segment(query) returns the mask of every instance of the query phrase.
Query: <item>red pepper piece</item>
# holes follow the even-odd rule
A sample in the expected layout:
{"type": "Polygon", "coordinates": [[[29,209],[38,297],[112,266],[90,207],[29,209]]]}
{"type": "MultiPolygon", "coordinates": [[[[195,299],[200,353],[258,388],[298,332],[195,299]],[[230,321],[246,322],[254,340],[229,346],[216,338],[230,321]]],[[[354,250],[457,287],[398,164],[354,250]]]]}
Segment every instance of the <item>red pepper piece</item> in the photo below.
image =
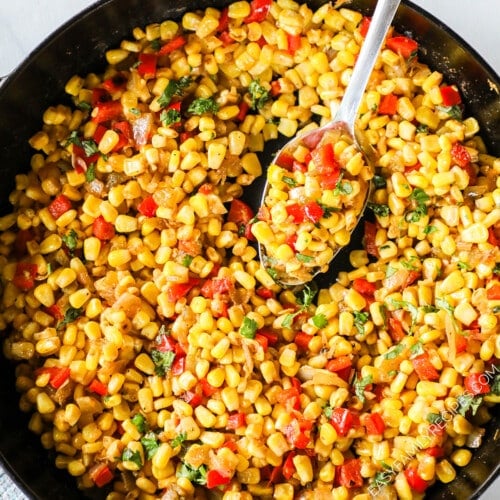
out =
{"type": "Polygon", "coordinates": [[[295,253],[296,251],[296,246],[297,238],[298,236],[296,232],[293,233],[286,236],[285,242],[295,253]]]}
{"type": "Polygon", "coordinates": [[[348,409],[340,407],[341,408],[333,408],[332,413],[330,420],[337,432],[339,436],[345,437],[348,433],[350,429],[354,426],[356,419],[354,414],[348,409]]]}
{"type": "Polygon", "coordinates": [[[39,265],[25,262],[18,262],[15,270],[12,282],[19,289],[23,291],[27,291],[35,287],[35,280],[38,274],[38,266],[39,265]]]}
{"type": "Polygon", "coordinates": [[[286,152],[282,152],[276,160],[276,165],[277,165],[288,170],[292,170],[293,164],[295,160],[295,159],[292,154],[286,152]]]}
{"type": "Polygon", "coordinates": [[[216,470],[208,470],[206,477],[206,484],[207,488],[212,489],[219,486],[227,484],[231,481],[231,478],[222,474],[222,473],[216,470]]]}
{"type": "Polygon", "coordinates": [[[144,78],[153,78],[156,74],[157,60],[158,56],[156,54],[148,53],[140,53],[138,58],[139,62],[137,69],[138,73],[144,78]]]}
{"type": "Polygon", "coordinates": [[[490,392],[490,387],[487,376],[483,373],[472,373],[464,378],[464,386],[467,391],[471,394],[475,395],[486,394],[490,392]]]}
{"type": "Polygon", "coordinates": [[[206,184],[202,184],[198,189],[198,192],[205,195],[213,193],[214,189],[213,185],[208,183],[204,183],[206,184]]]}
{"type": "Polygon", "coordinates": [[[227,31],[229,27],[229,22],[228,7],[225,7],[221,12],[219,19],[219,23],[217,28],[217,32],[221,33],[219,32],[227,31]]]}
{"type": "Polygon", "coordinates": [[[376,244],[377,227],[375,223],[369,221],[365,221],[364,226],[364,240],[365,248],[368,254],[378,258],[379,255],[378,248],[376,244]]]}
{"type": "Polygon", "coordinates": [[[371,18],[366,16],[364,16],[361,21],[359,25],[359,32],[362,37],[365,38],[368,32],[371,22],[371,18]]]}
{"type": "Polygon", "coordinates": [[[406,333],[400,320],[393,315],[390,315],[388,322],[388,330],[391,337],[394,342],[398,342],[402,340],[406,335],[406,333]]]}
{"type": "Polygon", "coordinates": [[[153,196],[148,196],[141,201],[137,207],[137,210],[143,215],[147,217],[153,217],[156,215],[156,211],[158,207],[158,205],[154,200],[153,196]]]}
{"type": "Polygon", "coordinates": [[[458,334],[456,335],[455,336],[455,345],[456,353],[466,352],[467,348],[467,339],[464,335],[458,334]]]}
{"type": "Polygon", "coordinates": [[[244,235],[248,240],[252,241],[255,239],[251,231],[251,225],[250,221],[254,218],[254,214],[252,209],[249,205],[242,201],[238,199],[233,199],[231,202],[230,208],[228,213],[227,220],[234,223],[238,226],[238,233],[244,235]]]}
{"type": "Polygon", "coordinates": [[[186,391],[182,397],[182,399],[188,403],[194,408],[201,404],[202,402],[202,398],[201,393],[193,391],[186,391]]]}
{"type": "Polygon", "coordinates": [[[273,80],[271,83],[271,88],[270,92],[273,97],[274,97],[278,96],[281,92],[282,91],[280,82],[278,81],[280,80],[273,80]]]}
{"type": "Polygon", "coordinates": [[[360,459],[348,459],[341,465],[337,467],[338,477],[338,481],[341,486],[345,486],[347,488],[355,488],[363,486],[363,479],[361,475],[361,464],[360,459]]]}
{"type": "Polygon", "coordinates": [[[415,54],[418,48],[418,43],[414,40],[408,37],[402,36],[397,36],[387,39],[386,46],[394,52],[397,53],[406,59],[410,58],[411,56],[415,54]]]}
{"type": "Polygon", "coordinates": [[[106,89],[98,87],[97,87],[93,89],[92,90],[91,104],[93,108],[94,107],[98,104],[104,102],[110,101],[111,97],[109,93],[106,89]]]}
{"type": "Polygon", "coordinates": [[[429,354],[426,352],[417,356],[411,360],[414,368],[420,380],[436,381],[440,377],[438,372],[435,368],[430,361],[429,354]]]}
{"type": "Polygon", "coordinates": [[[241,122],[244,120],[250,108],[250,106],[246,101],[242,100],[239,105],[239,111],[236,117],[235,118],[236,121],[241,122]]]}
{"type": "Polygon", "coordinates": [[[490,300],[499,300],[500,298],[500,283],[496,283],[491,286],[492,287],[487,288],[487,299],[490,300]]]}
{"type": "Polygon", "coordinates": [[[176,355],[176,356],[172,364],[171,370],[170,371],[173,376],[178,376],[184,373],[185,369],[186,361],[186,357],[184,356],[180,357],[176,355]]]}
{"type": "Polygon", "coordinates": [[[430,483],[423,479],[419,475],[416,467],[408,467],[404,472],[407,481],[410,488],[417,492],[417,493],[423,494],[428,487],[430,483]]]}
{"type": "Polygon", "coordinates": [[[408,274],[408,276],[403,286],[403,289],[410,286],[418,280],[421,276],[421,272],[416,270],[410,270],[408,274]]]}
{"type": "Polygon", "coordinates": [[[187,43],[187,39],[182,35],[179,35],[166,43],[162,46],[158,52],[160,56],[169,54],[174,51],[179,49],[187,43]]]}
{"type": "Polygon", "coordinates": [[[107,394],[108,390],[106,385],[97,379],[93,379],[89,385],[88,388],[90,391],[102,396],[104,396],[107,394]]]}
{"type": "Polygon", "coordinates": [[[63,319],[64,319],[64,315],[61,310],[59,306],[56,304],[54,304],[46,308],[46,312],[51,315],[55,319],[59,321],[63,319]]]}
{"type": "Polygon", "coordinates": [[[47,206],[48,210],[54,219],[57,220],[59,217],[72,208],[71,202],[64,194],[60,194],[47,206]]]}
{"type": "Polygon", "coordinates": [[[426,449],[425,448],[425,453],[436,458],[440,458],[444,456],[444,449],[440,446],[433,446],[426,449]]]}
{"type": "Polygon", "coordinates": [[[223,277],[225,278],[216,278],[212,281],[214,281],[213,286],[214,294],[223,294],[233,290],[234,286],[234,284],[232,280],[228,277],[223,277]]]}
{"type": "Polygon", "coordinates": [[[69,379],[70,373],[70,369],[67,367],[41,367],[35,371],[35,374],[38,375],[45,373],[50,373],[49,383],[55,390],[62,386],[65,381],[69,379]]]}
{"type": "Polygon", "coordinates": [[[221,447],[225,447],[229,449],[235,453],[237,453],[238,449],[237,445],[236,444],[233,440],[228,440],[224,442],[221,447]]]}
{"type": "Polygon", "coordinates": [[[123,74],[119,73],[112,77],[105,80],[101,83],[101,87],[111,94],[122,90],[126,87],[127,79],[123,74]]]}
{"type": "Polygon", "coordinates": [[[97,487],[102,487],[114,479],[114,474],[106,463],[99,463],[90,469],[89,475],[92,480],[97,487]]]}
{"type": "Polygon", "coordinates": [[[444,106],[451,106],[458,105],[462,103],[461,96],[458,90],[453,86],[444,86],[440,88],[440,93],[442,98],[442,102],[444,106]]]}
{"type": "Polygon", "coordinates": [[[230,415],[229,415],[227,423],[226,428],[231,430],[235,430],[246,425],[246,414],[241,412],[237,412],[230,415]]]}
{"type": "Polygon", "coordinates": [[[375,283],[370,282],[363,278],[356,278],[353,282],[353,288],[359,293],[364,296],[373,297],[376,290],[376,286],[375,283]]]}
{"type": "Polygon", "coordinates": [[[308,349],[309,343],[312,338],[312,336],[304,332],[300,332],[296,334],[294,341],[298,348],[304,351],[308,349]]]}
{"type": "Polygon", "coordinates": [[[218,388],[213,386],[208,382],[206,378],[202,378],[200,381],[200,384],[202,392],[206,397],[210,397],[214,394],[219,390],[218,388]]]}
{"type": "Polygon", "coordinates": [[[261,329],[257,331],[256,336],[259,335],[266,338],[267,344],[270,345],[275,345],[278,341],[278,334],[270,330],[266,329],[261,329]]]}
{"type": "Polygon", "coordinates": [[[98,125],[97,125],[96,129],[92,137],[97,144],[98,144],[108,129],[102,125],[100,124],[98,125]]]}
{"type": "Polygon", "coordinates": [[[230,45],[230,44],[234,43],[234,39],[233,39],[228,31],[224,31],[220,33],[219,38],[223,45],[226,46],[230,45]]]}
{"type": "Polygon", "coordinates": [[[249,15],[244,19],[244,23],[248,24],[252,22],[256,22],[259,23],[265,20],[270,9],[272,1],[270,0],[252,0],[250,3],[251,10],[249,15]]]}
{"type": "Polygon", "coordinates": [[[114,237],[115,233],[114,225],[111,223],[105,220],[103,216],[101,215],[94,220],[92,228],[93,234],[97,238],[102,241],[106,241],[110,240],[114,237]]]}
{"type": "Polygon", "coordinates": [[[256,289],[256,294],[260,297],[265,299],[269,299],[274,297],[274,292],[270,289],[264,287],[260,287],[256,289]]]}
{"type": "Polygon", "coordinates": [[[121,117],[123,110],[122,103],[118,100],[116,101],[98,102],[94,108],[92,112],[92,121],[95,123],[101,123],[117,119],[121,117]]]}
{"type": "Polygon", "coordinates": [[[256,334],[253,340],[255,340],[260,344],[264,351],[265,352],[268,350],[269,344],[267,337],[261,334],[257,333],[256,334]]]}
{"type": "Polygon", "coordinates": [[[382,96],[382,97],[378,107],[378,113],[384,115],[394,115],[397,111],[398,97],[392,93],[382,96]]]}
{"type": "Polygon", "coordinates": [[[282,473],[285,479],[289,480],[293,475],[294,474],[296,469],[294,464],[293,459],[296,455],[295,451],[290,451],[287,455],[287,456],[283,463],[282,469],[282,473]]]}
{"type": "Polygon", "coordinates": [[[469,166],[472,160],[471,156],[467,148],[458,142],[453,144],[450,152],[452,159],[452,161],[460,167],[465,168],[469,166]]]}
{"type": "Polygon", "coordinates": [[[323,215],[323,210],[320,205],[316,202],[309,202],[304,205],[305,218],[314,223],[316,223],[320,220],[323,215]]]}
{"type": "Polygon", "coordinates": [[[289,54],[294,54],[296,51],[300,49],[302,40],[300,35],[297,35],[287,34],[288,50],[289,54]]]}
{"type": "Polygon", "coordinates": [[[488,236],[488,241],[491,245],[496,246],[500,246],[500,239],[497,235],[494,227],[490,227],[488,230],[489,235],[488,236]]]}
{"type": "Polygon", "coordinates": [[[167,299],[171,302],[177,302],[181,298],[186,296],[192,288],[199,284],[200,280],[197,278],[189,278],[188,283],[169,283],[166,290],[167,299]]]}
{"type": "Polygon", "coordinates": [[[385,424],[383,419],[379,413],[373,413],[368,415],[365,421],[365,426],[368,434],[373,435],[382,435],[385,429],[385,424]]]}
{"type": "Polygon", "coordinates": [[[299,410],[301,406],[300,397],[300,389],[295,387],[291,387],[288,389],[283,389],[278,395],[277,399],[279,403],[284,404],[288,408],[292,409],[299,410]]]}
{"type": "Polygon", "coordinates": [[[311,151],[311,158],[318,173],[320,177],[320,184],[323,189],[334,189],[340,177],[341,171],[341,167],[337,160],[336,160],[332,143],[328,143],[316,148],[311,151]]]}
{"type": "Polygon", "coordinates": [[[343,356],[329,360],[326,365],[326,369],[332,372],[338,372],[352,366],[352,361],[348,355],[341,355],[343,356]]]}

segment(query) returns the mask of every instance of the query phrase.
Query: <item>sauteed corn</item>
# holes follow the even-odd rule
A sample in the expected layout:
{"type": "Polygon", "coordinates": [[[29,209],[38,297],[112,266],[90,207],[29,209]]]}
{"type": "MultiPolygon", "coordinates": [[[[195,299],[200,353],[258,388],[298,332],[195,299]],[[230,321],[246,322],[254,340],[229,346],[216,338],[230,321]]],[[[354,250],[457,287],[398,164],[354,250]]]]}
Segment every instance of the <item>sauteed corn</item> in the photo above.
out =
{"type": "MultiPolygon", "coordinates": [[[[259,156],[265,142],[319,126],[339,103],[370,21],[358,12],[325,4],[316,11],[290,0],[236,1],[221,12],[213,8],[136,29],[130,38],[107,52],[104,73],[72,76],[65,87],[75,106],[54,105],[44,112],[42,129],[29,140],[34,149],[29,172],[17,174],[10,200],[14,211],[0,218],[0,265],[2,298],[0,311],[4,356],[15,361],[20,408],[31,415],[29,428],[82,489],[104,488],[108,499],[207,498],[213,494],[226,500],[258,498],[420,498],[435,481],[451,482],[480,445],[491,409],[500,397],[498,316],[500,305],[500,160],[487,153],[475,118],[465,116],[460,91],[419,60],[417,42],[395,32],[390,33],[370,81],[360,110],[359,125],[379,155],[363,241],[353,243],[350,264],[329,288],[317,290],[313,284],[295,292],[279,288],[272,269],[261,269],[253,240],[260,219],[240,197],[262,171],[259,156]]],[[[305,252],[312,244],[299,232],[305,252]]]]}

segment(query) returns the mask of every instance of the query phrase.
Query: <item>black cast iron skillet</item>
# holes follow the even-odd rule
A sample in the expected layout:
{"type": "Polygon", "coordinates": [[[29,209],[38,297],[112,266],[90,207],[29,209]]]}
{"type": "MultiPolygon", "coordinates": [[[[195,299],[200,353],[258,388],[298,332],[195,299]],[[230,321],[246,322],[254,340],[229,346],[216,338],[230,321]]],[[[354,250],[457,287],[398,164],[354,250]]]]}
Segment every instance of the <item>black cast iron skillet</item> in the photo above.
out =
{"type": "MultiPolygon", "coordinates": [[[[8,195],[14,186],[14,174],[28,170],[31,153],[27,140],[41,127],[41,114],[50,105],[70,102],[63,90],[66,82],[75,72],[83,76],[89,72],[98,72],[104,68],[104,54],[107,49],[116,47],[123,38],[129,38],[133,28],[169,18],[178,19],[187,9],[224,6],[229,0],[198,0],[194,5],[176,0],[105,0],[90,7],[64,25],[43,43],[7,80],[0,89],[0,215],[9,211],[8,195]]],[[[500,78],[469,45],[435,18],[409,2],[404,2],[396,16],[395,25],[399,32],[412,35],[420,44],[419,58],[433,68],[443,73],[448,81],[457,85],[466,104],[466,115],[476,117],[481,125],[483,139],[491,153],[500,156],[500,78]]],[[[14,388],[14,366],[1,357],[0,362],[0,459],[12,478],[29,497],[50,500],[103,498],[103,491],[78,492],[74,481],[67,473],[56,469],[51,455],[40,445],[38,437],[30,433],[27,428],[28,416],[18,411],[18,395],[14,388]]],[[[475,452],[473,462],[459,472],[458,478],[448,485],[436,484],[428,493],[428,499],[458,499],[478,498],[495,477],[500,466],[500,459],[497,448],[500,435],[498,411],[494,418],[487,426],[487,433],[481,448],[475,452]]],[[[319,277],[322,285],[334,280],[336,269],[348,269],[347,251],[335,261],[336,268],[327,276],[319,277]]],[[[374,0],[347,0],[344,5],[369,14],[374,6],[374,0]]],[[[278,144],[268,146],[262,157],[262,164],[268,164],[278,144]]],[[[354,235],[352,248],[360,246],[361,236],[354,235]]],[[[309,3],[315,8],[326,0],[313,0],[309,3]]],[[[260,198],[247,193],[248,199],[260,198]]]]}

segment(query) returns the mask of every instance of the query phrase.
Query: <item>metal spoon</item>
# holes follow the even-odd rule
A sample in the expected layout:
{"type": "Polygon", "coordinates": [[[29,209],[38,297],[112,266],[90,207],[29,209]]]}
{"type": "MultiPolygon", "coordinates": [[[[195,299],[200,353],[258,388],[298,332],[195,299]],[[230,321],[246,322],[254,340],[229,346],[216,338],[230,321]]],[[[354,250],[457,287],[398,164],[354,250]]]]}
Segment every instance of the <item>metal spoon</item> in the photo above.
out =
{"type": "MultiPolygon", "coordinates": [[[[373,170],[373,150],[364,144],[362,136],[356,132],[355,124],[359,107],[365,90],[382,45],[401,0],[379,0],[376,5],[367,35],[361,49],[351,77],[339,107],[333,119],[321,127],[305,133],[298,135],[278,151],[274,158],[273,164],[280,164],[280,157],[294,150],[301,144],[318,144],[328,131],[327,140],[331,140],[329,135],[347,140],[361,152],[369,169],[373,170]]],[[[316,274],[324,271],[343,246],[332,248],[332,255],[326,266],[322,261],[321,265],[302,276],[298,273],[294,276],[274,270],[273,276],[282,286],[299,286],[313,279],[316,274]]],[[[262,264],[267,270],[273,268],[274,263],[263,244],[258,241],[259,257],[262,264]]],[[[352,233],[363,213],[369,198],[370,187],[368,179],[368,185],[355,223],[347,229],[352,233]]],[[[260,206],[265,206],[271,183],[266,179],[260,206]]]]}

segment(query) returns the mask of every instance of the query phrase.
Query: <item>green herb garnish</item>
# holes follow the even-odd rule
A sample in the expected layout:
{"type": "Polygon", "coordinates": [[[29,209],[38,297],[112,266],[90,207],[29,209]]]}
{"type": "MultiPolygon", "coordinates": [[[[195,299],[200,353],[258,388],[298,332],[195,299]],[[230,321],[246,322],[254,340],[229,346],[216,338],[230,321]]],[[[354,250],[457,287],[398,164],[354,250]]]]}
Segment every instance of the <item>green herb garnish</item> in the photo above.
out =
{"type": "Polygon", "coordinates": [[[426,418],[427,421],[432,424],[439,425],[445,422],[441,414],[437,413],[429,413],[426,418]]]}
{"type": "Polygon", "coordinates": [[[86,182],[92,182],[96,177],[96,171],[95,173],[96,168],[95,163],[91,163],[87,168],[85,175],[86,182]]]}
{"type": "Polygon", "coordinates": [[[199,485],[206,485],[206,478],[207,470],[205,465],[202,465],[198,468],[194,468],[189,463],[183,462],[180,467],[177,473],[177,477],[183,477],[188,479],[192,483],[199,485]]]}
{"type": "Polygon", "coordinates": [[[190,77],[182,77],[178,80],[170,80],[162,94],[158,99],[158,104],[162,107],[167,107],[170,103],[172,99],[175,95],[182,96],[184,90],[190,85],[192,81],[190,77]]]}
{"type": "Polygon", "coordinates": [[[336,185],[333,191],[333,194],[338,196],[339,195],[347,195],[352,194],[353,190],[352,184],[349,181],[339,180],[336,185]]]}
{"type": "Polygon", "coordinates": [[[153,432],[149,432],[143,436],[140,441],[146,453],[147,459],[151,459],[156,453],[159,447],[159,443],[156,434],[153,432]]]}
{"type": "Polygon", "coordinates": [[[219,110],[219,106],[213,98],[210,97],[206,98],[199,98],[194,100],[189,106],[187,112],[191,114],[197,115],[201,115],[205,113],[209,113],[216,114],[219,110]]]}
{"type": "Polygon", "coordinates": [[[281,180],[291,188],[295,187],[297,186],[297,182],[291,177],[287,176],[283,176],[281,180]]]}
{"type": "Polygon", "coordinates": [[[142,434],[146,432],[146,420],[144,416],[140,413],[136,413],[132,418],[131,421],[135,426],[140,433],[142,434]]]}
{"type": "Polygon", "coordinates": [[[367,204],[368,208],[372,210],[374,214],[382,217],[386,217],[389,215],[390,211],[388,205],[382,204],[378,204],[370,202],[367,204]]]}
{"type": "Polygon", "coordinates": [[[243,320],[243,322],[240,328],[240,333],[243,337],[251,339],[254,339],[258,328],[258,324],[257,323],[254,319],[250,318],[246,315],[243,320]]]}
{"type": "Polygon", "coordinates": [[[357,396],[361,403],[364,403],[366,399],[365,396],[364,392],[365,392],[367,386],[373,382],[373,376],[369,375],[360,379],[358,379],[356,374],[354,381],[353,382],[353,386],[355,391],[355,395],[357,396]]]}
{"type": "Polygon", "coordinates": [[[170,444],[172,448],[176,448],[176,447],[181,445],[187,438],[187,434],[184,432],[185,433],[181,433],[178,435],[172,440],[171,440],[170,444]]]}
{"type": "Polygon", "coordinates": [[[151,357],[154,363],[155,367],[155,373],[160,376],[164,376],[170,369],[172,365],[175,358],[175,351],[161,351],[157,349],[151,349],[151,357]]]}
{"type": "Polygon", "coordinates": [[[461,107],[457,105],[452,105],[454,106],[436,106],[437,110],[445,113],[451,118],[458,120],[462,120],[462,111],[461,107]]]}
{"type": "Polygon", "coordinates": [[[368,320],[369,316],[368,312],[355,311],[353,312],[354,318],[354,325],[357,330],[359,334],[364,335],[365,333],[365,329],[364,325],[368,320]]]}
{"type": "Polygon", "coordinates": [[[65,315],[63,320],[57,325],[57,329],[59,329],[66,325],[71,323],[73,322],[79,317],[83,314],[84,310],[83,308],[76,308],[70,307],[65,311],[65,315]]]}
{"type": "Polygon", "coordinates": [[[457,410],[460,415],[465,416],[468,411],[471,411],[471,414],[474,415],[478,412],[477,411],[483,400],[482,396],[478,395],[474,396],[469,393],[465,393],[457,397],[458,408],[457,410]]]}
{"type": "Polygon", "coordinates": [[[181,121],[181,115],[179,111],[175,109],[170,109],[166,110],[162,110],[160,114],[160,120],[165,127],[177,123],[181,121]]]}
{"type": "Polygon", "coordinates": [[[127,446],[123,452],[121,457],[122,461],[129,461],[135,463],[139,468],[143,466],[141,456],[139,451],[133,451],[129,448],[127,446]]]}
{"type": "Polygon", "coordinates": [[[312,319],[313,324],[318,328],[323,328],[327,326],[328,325],[328,321],[325,315],[320,313],[313,316],[312,319]]]}
{"type": "Polygon", "coordinates": [[[428,225],[424,227],[423,232],[424,234],[428,235],[433,233],[434,232],[438,231],[438,229],[436,226],[430,225],[428,225]]]}
{"type": "Polygon", "coordinates": [[[183,266],[188,267],[190,266],[194,258],[193,256],[189,255],[185,254],[187,255],[184,255],[181,262],[183,266]]]}
{"type": "Polygon", "coordinates": [[[258,80],[252,80],[248,86],[248,90],[250,94],[251,100],[251,109],[256,110],[261,109],[270,98],[269,91],[265,87],[260,84],[258,80]]]}
{"type": "Polygon", "coordinates": [[[405,347],[403,344],[397,344],[396,346],[384,353],[383,358],[389,360],[395,359],[396,358],[404,351],[405,347]]]}
{"type": "Polygon", "coordinates": [[[373,179],[372,180],[373,183],[375,188],[378,189],[385,188],[386,186],[387,185],[386,180],[383,176],[379,175],[374,175],[373,179]]]}
{"type": "Polygon", "coordinates": [[[298,261],[305,263],[308,263],[314,260],[315,259],[311,256],[306,255],[301,253],[298,253],[295,255],[298,261]]]}
{"type": "Polygon", "coordinates": [[[62,235],[61,239],[69,251],[71,256],[73,256],[75,249],[76,251],[78,240],[78,236],[75,230],[71,229],[67,234],[62,235]]]}

